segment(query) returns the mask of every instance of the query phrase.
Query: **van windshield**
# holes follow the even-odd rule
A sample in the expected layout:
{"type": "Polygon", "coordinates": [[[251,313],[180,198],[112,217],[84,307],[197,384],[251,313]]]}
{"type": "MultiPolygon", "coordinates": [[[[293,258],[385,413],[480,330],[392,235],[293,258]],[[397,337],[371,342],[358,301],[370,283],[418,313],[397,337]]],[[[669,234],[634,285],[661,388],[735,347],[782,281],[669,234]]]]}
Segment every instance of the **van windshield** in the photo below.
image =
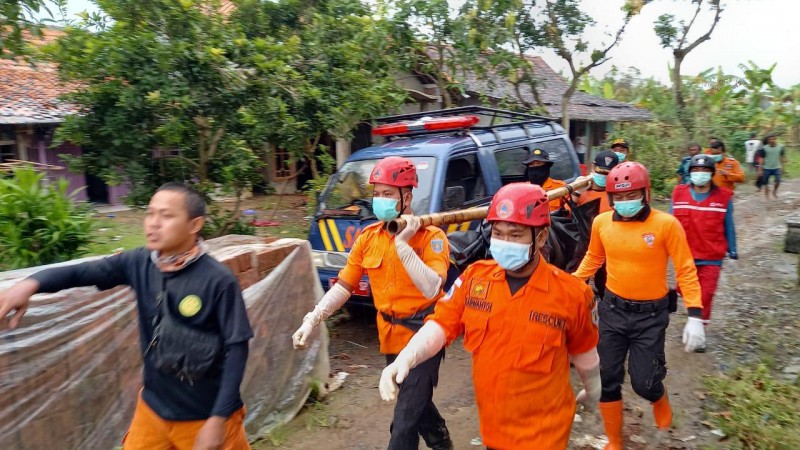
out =
{"type": "MultiPolygon", "coordinates": [[[[328,216],[357,216],[362,219],[372,217],[371,203],[372,199],[372,186],[368,182],[372,169],[380,159],[348,161],[333,175],[320,196],[317,214],[328,216]]],[[[436,160],[432,157],[412,157],[408,158],[415,163],[419,180],[419,185],[413,192],[412,210],[417,214],[425,214],[429,212],[436,160]]]]}

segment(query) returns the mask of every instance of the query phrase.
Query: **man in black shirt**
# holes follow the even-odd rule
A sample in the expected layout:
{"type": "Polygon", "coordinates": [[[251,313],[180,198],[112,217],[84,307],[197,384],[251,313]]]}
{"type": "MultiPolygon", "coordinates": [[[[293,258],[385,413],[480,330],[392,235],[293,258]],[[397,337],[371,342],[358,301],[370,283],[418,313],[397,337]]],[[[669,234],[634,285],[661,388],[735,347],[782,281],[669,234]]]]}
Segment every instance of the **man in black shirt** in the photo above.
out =
{"type": "Polygon", "coordinates": [[[237,280],[227,267],[205,254],[205,247],[199,236],[204,224],[205,203],[201,195],[182,184],[168,183],[160,188],[151,199],[144,222],[147,246],[98,260],[40,271],[0,294],[0,319],[13,313],[8,323],[12,329],[17,326],[27,309],[30,296],[37,293],[48,293],[81,286],[96,286],[102,290],[128,284],[136,292],[139,321],[140,342],[144,363],[144,385],[131,426],[123,444],[124,450],[155,449],[249,449],[243,425],[244,409],[239,390],[248,357],[248,341],[253,336],[237,280]]]}

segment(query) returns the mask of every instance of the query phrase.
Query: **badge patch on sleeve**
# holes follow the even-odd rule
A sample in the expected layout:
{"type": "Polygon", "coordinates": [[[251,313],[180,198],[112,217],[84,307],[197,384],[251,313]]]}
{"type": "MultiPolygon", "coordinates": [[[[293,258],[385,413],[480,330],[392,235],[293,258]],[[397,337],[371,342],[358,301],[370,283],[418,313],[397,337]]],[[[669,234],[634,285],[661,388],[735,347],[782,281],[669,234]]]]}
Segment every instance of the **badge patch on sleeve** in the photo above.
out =
{"type": "Polygon", "coordinates": [[[443,249],[443,240],[439,239],[435,239],[431,241],[431,249],[436,253],[442,253],[443,249]]]}

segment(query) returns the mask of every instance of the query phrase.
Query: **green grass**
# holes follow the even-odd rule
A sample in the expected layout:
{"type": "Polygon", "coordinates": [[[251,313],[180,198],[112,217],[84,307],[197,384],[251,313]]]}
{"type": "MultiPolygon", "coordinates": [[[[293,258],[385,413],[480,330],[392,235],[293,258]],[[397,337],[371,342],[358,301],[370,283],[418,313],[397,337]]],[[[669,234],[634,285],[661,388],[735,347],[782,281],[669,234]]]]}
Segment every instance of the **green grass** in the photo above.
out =
{"type": "Polygon", "coordinates": [[[740,368],[730,375],[710,377],[705,380],[706,387],[714,400],[723,411],[714,415],[720,428],[730,439],[731,448],[750,449],[800,449],[800,385],[774,379],[766,365],[761,364],[754,368],[740,368]]]}
{"type": "Polygon", "coordinates": [[[93,256],[113,254],[119,249],[128,250],[145,245],[145,238],[141,223],[131,223],[128,221],[118,221],[114,219],[106,218],[97,220],[94,228],[93,241],[89,247],[89,253],[85,256],[93,256]]]}

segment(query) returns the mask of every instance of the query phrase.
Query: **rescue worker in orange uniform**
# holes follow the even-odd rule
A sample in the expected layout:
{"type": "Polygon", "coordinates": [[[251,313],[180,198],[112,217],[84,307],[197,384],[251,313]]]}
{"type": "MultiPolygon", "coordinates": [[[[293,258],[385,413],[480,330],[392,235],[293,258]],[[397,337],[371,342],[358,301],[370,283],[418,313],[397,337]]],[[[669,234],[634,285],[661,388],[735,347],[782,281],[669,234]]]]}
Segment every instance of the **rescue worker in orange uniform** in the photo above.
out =
{"type": "Polygon", "coordinates": [[[716,186],[728,189],[734,191],[736,184],[745,182],[745,174],[739,162],[734,158],[725,154],[725,144],[716,138],[711,144],[707,152],[715,164],[715,169],[712,181],[716,186]]]}
{"type": "MultiPolygon", "coordinates": [[[[726,252],[731,260],[738,259],[732,200],[733,192],[723,187],[716,186],[712,180],[716,165],[707,154],[693,156],[689,164],[690,183],[676,186],[673,192],[670,212],[679,220],[685,231],[695,264],[701,289],[703,307],[702,318],[705,325],[710,323],[711,308],[726,252]]],[[[704,352],[706,347],[700,347],[695,352],[704,352]]]]}
{"type": "Polygon", "coordinates": [[[598,400],[600,391],[599,360],[596,349],[598,337],[593,295],[588,286],[547,262],[540,254],[549,234],[550,218],[547,195],[541,187],[525,183],[513,183],[500,188],[491,202],[487,219],[492,225],[490,249],[494,259],[479,261],[468,267],[438,304],[433,315],[427,318],[424,326],[383,372],[380,383],[380,394],[387,402],[395,398],[399,384],[401,394],[411,381],[409,374],[463,334],[465,349],[472,353],[473,379],[483,443],[490,449],[505,450],[530,449],[566,449],[574,416],[576,400],[570,382],[570,362],[575,366],[585,388],[577,397],[578,402],[589,406],[598,400]]]}
{"type": "Polygon", "coordinates": [[[653,403],[653,411],[657,428],[665,430],[671,426],[672,412],[663,380],[666,375],[665,346],[665,332],[668,326],[671,307],[667,275],[668,263],[671,258],[689,316],[683,333],[684,351],[691,352],[705,344],[700,287],[692,255],[683,228],[674,216],[650,208],[650,183],[647,169],[637,162],[624,162],[609,171],[606,188],[614,211],[601,214],[594,220],[587,253],[574,275],[584,281],[606,262],[608,274],[606,292],[598,307],[600,339],[598,347],[602,382],[602,392],[599,404],[609,442],[607,450],[622,450],[623,405],[621,388],[624,380],[624,362],[628,356],[628,371],[634,392],[653,403]]]}
{"type": "MultiPolygon", "coordinates": [[[[606,191],[607,177],[609,171],[619,163],[619,159],[614,152],[606,150],[598,153],[594,162],[591,186],[588,190],[580,194],[577,198],[577,204],[580,206],[588,203],[594,200],[599,200],[599,214],[613,210],[610,205],[609,197],[606,191]]],[[[602,299],[605,293],[605,289],[607,278],[607,272],[604,264],[594,275],[594,284],[598,296],[602,299]]]]}
{"type": "MultiPolygon", "coordinates": [[[[421,229],[419,219],[413,215],[411,208],[413,196],[412,191],[418,184],[416,169],[411,160],[399,157],[387,157],[377,163],[371,173],[369,181],[373,186],[373,211],[379,221],[365,228],[352,247],[345,267],[339,272],[338,281],[325,295],[313,310],[304,317],[303,323],[293,336],[294,348],[304,348],[309,336],[321,321],[325,320],[345,303],[364,275],[369,276],[375,306],[378,311],[377,322],[381,353],[386,355],[387,365],[392,363],[422,325],[423,319],[433,311],[437,300],[441,297],[448,270],[450,253],[447,237],[441,229],[432,226],[421,229]],[[402,214],[408,225],[394,237],[386,231],[386,223],[402,214]]],[[[420,435],[430,449],[449,450],[453,448],[445,422],[432,401],[433,389],[437,384],[440,363],[445,353],[441,351],[409,374],[414,386],[401,390],[390,431],[389,450],[418,450],[420,435]]]]}
{"type": "MultiPolygon", "coordinates": [[[[550,172],[554,162],[550,160],[549,154],[544,150],[535,148],[524,162],[522,163],[527,166],[526,170],[526,174],[531,184],[541,186],[546,192],[557,188],[567,186],[564,181],[550,178],[550,172]]],[[[566,203],[564,197],[553,200],[549,202],[550,211],[556,211],[565,207],[566,203]]]]}
{"type": "Polygon", "coordinates": [[[599,213],[612,211],[606,190],[607,176],[609,171],[619,163],[619,160],[615,153],[610,151],[602,151],[597,154],[594,161],[593,168],[591,185],[588,190],[576,196],[576,201],[579,206],[586,204],[594,200],[599,200],[599,213]]]}

